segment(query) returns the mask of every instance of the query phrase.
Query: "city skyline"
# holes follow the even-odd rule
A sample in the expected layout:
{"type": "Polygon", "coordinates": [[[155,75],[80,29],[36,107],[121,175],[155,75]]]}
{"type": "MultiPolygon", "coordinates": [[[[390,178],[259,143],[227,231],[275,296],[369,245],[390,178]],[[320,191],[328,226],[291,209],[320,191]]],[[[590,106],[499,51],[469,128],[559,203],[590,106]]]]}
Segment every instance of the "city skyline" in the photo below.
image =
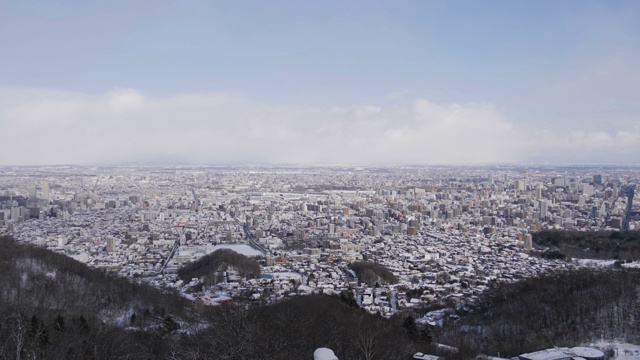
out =
{"type": "Polygon", "coordinates": [[[0,59],[0,127],[5,150],[0,157],[0,165],[113,164],[139,163],[168,164],[338,164],[342,165],[543,164],[598,164],[637,165],[640,148],[640,94],[633,89],[640,79],[639,3],[630,1],[580,1],[520,3],[369,2],[333,3],[256,2],[171,4],[141,1],[134,3],[0,3],[0,43],[6,55],[0,59]]]}

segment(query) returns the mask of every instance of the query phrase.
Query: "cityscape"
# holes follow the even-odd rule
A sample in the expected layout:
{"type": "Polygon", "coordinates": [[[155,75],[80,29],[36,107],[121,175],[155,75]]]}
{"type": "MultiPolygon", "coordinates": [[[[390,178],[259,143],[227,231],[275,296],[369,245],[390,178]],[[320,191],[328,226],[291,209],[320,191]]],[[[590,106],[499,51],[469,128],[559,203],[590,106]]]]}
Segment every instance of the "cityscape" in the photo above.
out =
{"type": "MultiPolygon", "coordinates": [[[[640,228],[639,204],[633,202],[640,169],[633,167],[374,167],[262,166],[70,167],[5,167],[0,178],[0,223],[4,235],[63,254],[98,269],[161,288],[173,288],[195,304],[214,306],[227,302],[273,303],[296,295],[353,293],[359,305],[370,313],[390,317],[399,311],[436,304],[446,305],[441,310],[426,312],[420,321],[434,326],[448,318],[456,319],[456,309],[474,305],[483,291],[497,283],[508,283],[558,270],[586,267],[613,267],[615,260],[553,259],[538,256],[543,249],[533,243],[531,233],[551,229],[587,231],[610,230],[632,230],[640,228]],[[261,277],[241,277],[231,269],[217,282],[192,290],[201,279],[181,280],[176,273],[179,268],[219,249],[229,249],[260,261],[261,277]],[[361,282],[348,264],[364,260],[380,264],[392,271],[397,283],[361,282]]],[[[621,266],[640,266],[632,261],[621,266]]]]}
{"type": "Polygon", "coordinates": [[[640,21],[640,0],[490,1],[465,0],[237,1],[44,1],[0,1],[0,360],[640,360],[640,21]]]}

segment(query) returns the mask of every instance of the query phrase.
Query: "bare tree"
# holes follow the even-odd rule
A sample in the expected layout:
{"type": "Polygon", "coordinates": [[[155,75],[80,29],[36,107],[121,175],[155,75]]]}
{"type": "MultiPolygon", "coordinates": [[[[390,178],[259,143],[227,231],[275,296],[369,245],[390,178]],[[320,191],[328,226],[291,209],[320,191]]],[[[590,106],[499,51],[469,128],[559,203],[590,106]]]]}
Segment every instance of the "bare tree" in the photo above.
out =
{"type": "Polygon", "coordinates": [[[13,344],[15,348],[15,360],[21,360],[23,349],[27,340],[28,322],[25,316],[20,314],[9,314],[4,320],[10,337],[13,344]]]}

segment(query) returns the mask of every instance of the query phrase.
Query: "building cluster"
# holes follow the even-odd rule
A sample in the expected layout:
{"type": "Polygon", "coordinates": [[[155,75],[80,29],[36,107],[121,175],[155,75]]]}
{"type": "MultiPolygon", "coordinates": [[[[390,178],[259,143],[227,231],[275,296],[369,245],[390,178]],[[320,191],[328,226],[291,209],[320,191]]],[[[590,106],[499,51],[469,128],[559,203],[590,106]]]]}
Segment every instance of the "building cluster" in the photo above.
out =
{"type": "MultiPolygon", "coordinates": [[[[0,234],[8,234],[20,240],[63,253],[85,263],[160,286],[178,288],[195,301],[208,305],[239,298],[268,302],[291,296],[312,293],[352,293],[359,304],[370,311],[390,315],[399,309],[440,302],[459,308],[471,303],[494,282],[506,282],[580,264],[535,257],[531,233],[544,229],[571,229],[583,231],[621,228],[625,222],[629,229],[640,229],[640,216],[628,189],[640,179],[640,168],[486,168],[418,167],[414,168],[262,167],[202,167],[95,167],[5,168],[0,173],[0,234]],[[230,269],[216,281],[193,291],[196,281],[185,284],[174,275],[180,267],[220,248],[228,248],[257,258],[262,264],[262,277],[243,280],[230,269]],[[397,277],[397,284],[384,281],[360,281],[348,265],[356,261],[372,261],[385,266],[397,277]]],[[[441,322],[440,314],[433,314],[424,321],[441,322]]]]}

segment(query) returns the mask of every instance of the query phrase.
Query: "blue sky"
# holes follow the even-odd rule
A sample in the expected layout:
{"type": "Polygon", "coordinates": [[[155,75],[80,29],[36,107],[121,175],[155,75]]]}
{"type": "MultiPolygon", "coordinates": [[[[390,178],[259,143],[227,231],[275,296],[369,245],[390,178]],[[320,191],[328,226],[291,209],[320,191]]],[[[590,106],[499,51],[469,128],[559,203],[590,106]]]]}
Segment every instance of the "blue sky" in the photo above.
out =
{"type": "Polygon", "coordinates": [[[640,1],[224,1],[0,1],[0,131],[36,137],[43,146],[59,146],[58,154],[0,155],[0,164],[97,163],[155,160],[167,156],[186,162],[275,162],[370,163],[639,163],[640,138],[640,1]],[[220,145],[200,144],[221,136],[220,145]],[[109,149],[96,144],[108,140],[112,136],[109,149]],[[158,139],[174,143],[167,150],[158,139]]]}

